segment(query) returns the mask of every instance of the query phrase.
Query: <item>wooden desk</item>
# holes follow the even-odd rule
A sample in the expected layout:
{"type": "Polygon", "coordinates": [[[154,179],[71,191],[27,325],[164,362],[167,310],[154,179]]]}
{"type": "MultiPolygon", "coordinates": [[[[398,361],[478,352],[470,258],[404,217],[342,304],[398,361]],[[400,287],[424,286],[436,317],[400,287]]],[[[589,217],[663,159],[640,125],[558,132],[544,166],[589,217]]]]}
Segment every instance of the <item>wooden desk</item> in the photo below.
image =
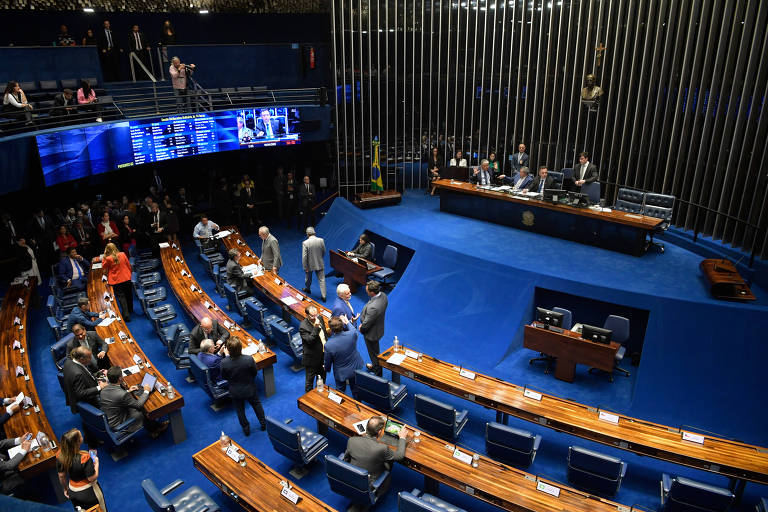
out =
{"type": "Polygon", "coordinates": [[[230,458],[221,449],[217,441],[193,455],[193,464],[200,472],[222,491],[244,509],[250,511],[268,512],[289,510],[337,512],[309,493],[291,483],[293,491],[302,498],[294,505],[280,494],[282,481],[291,482],[289,480],[246,451],[232,440],[232,445],[236,446],[238,450],[246,455],[247,464],[244,468],[230,458]]]}
{"type": "MultiPolygon", "coordinates": [[[[140,385],[145,372],[149,372],[156,376],[160,382],[169,383],[168,379],[163,376],[142,350],[137,340],[133,336],[123,320],[120,316],[119,319],[104,327],[96,326],[95,331],[103,338],[113,338],[113,343],[109,345],[108,355],[112,364],[125,368],[130,367],[134,365],[133,355],[138,355],[145,362],[145,368],[138,373],[126,376],[125,380],[128,385],[140,385]],[[131,341],[122,342],[118,335],[122,331],[131,341]]],[[[164,416],[169,416],[171,431],[175,444],[186,440],[186,434],[181,409],[184,405],[184,399],[178,388],[174,385],[175,397],[171,400],[164,394],[154,391],[144,405],[144,409],[150,419],[156,420],[164,416]]],[[[107,282],[102,280],[104,269],[91,267],[88,277],[87,293],[90,303],[90,311],[102,311],[111,309],[119,315],[119,308],[112,288],[107,282]],[[105,292],[111,297],[110,301],[104,300],[105,292]]]]}
{"type": "Polygon", "coordinates": [[[368,280],[369,275],[382,269],[382,267],[362,258],[355,258],[360,261],[355,261],[348,257],[343,251],[329,250],[330,260],[330,264],[333,269],[343,274],[344,278],[344,283],[348,285],[352,293],[356,292],[359,284],[365,286],[368,280]],[[369,269],[368,263],[374,266],[369,269]]]}
{"type": "MultiPolygon", "coordinates": [[[[421,431],[420,443],[413,443],[413,427],[408,426],[410,433],[402,465],[425,475],[425,487],[431,492],[436,492],[439,482],[506,510],[514,511],[547,512],[611,511],[622,510],[629,511],[629,507],[623,508],[617,503],[573,489],[493,460],[481,455],[477,468],[453,458],[454,445],[421,431]],[[539,482],[560,488],[559,498],[537,490],[539,482]]],[[[327,398],[327,392],[322,394],[312,389],[298,399],[298,408],[316,419],[320,430],[330,427],[349,437],[356,435],[353,424],[381,413],[337,391],[333,391],[344,399],[340,405],[327,398]]],[[[473,452],[461,448],[462,452],[473,454],[473,452]]]]}
{"type": "Polygon", "coordinates": [[[661,219],[613,210],[609,212],[596,211],[589,208],[578,208],[479,188],[473,184],[442,179],[434,182],[435,187],[440,188],[440,210],[531,231],[640,256],[644,253],[646,236],[662,223],[661,219]]]}
{"type": "MultiPolygon", "coordinates": [[[[180,249],[170,246],[160,249],[161,258],[166,277],[173,292],[181,305],[193,320],[198,323],[206,316],[218,321],[220,325],[229,331],[230,335],[236,335],[242,340],[244,347],[251,343],[257,344],[261,341],[255,338],[242,328],[217,306],[214,300],[204,292],[192,274],[180,249]],[[181,275],[182,270],[189,275],[185,277],[181,275]],[[211,308],[206,307],[205,302],[211,304],[211,308]],[[225,322],[233,326],[227,329],[225,322]],[[197,291],[193,292],[191,286],[195,287],[197,291]],[[177,256],[180,261],[176,260],[177,256]]],[[[275,353],[267,349],[262,353],[257,353],[252,356],[258,367],[263,373],[266,397],[275,394],[275,383],[273,366],[277,359],[275,353]]]]}
{"type": "MultiPolygon", "coordinates": [[[[28,313],[30,306],[30,298],[37,283],[35,278],[29,278],[27,287],[23,284],[12,285],[5,296],[0,314],[0,371],[5,373],[0,379],[0,393],[3,398],[15,397],[22,392],[32,400],[33,405],[26,409],[22,408],[11,416],[3,426],[7,438],[18,437],[28,432],[35,436],[40,432],[44,432],[55,446],[59,445],[57,439],[41,405],[30,368],[27,336],[29,325],[28,313]],[[16,376],[16,366],[21,366],[28,377],[16,376]],[[12,348],[14,341],[18,341],[21,349],[12,348]],[[19,318],[22,329],[14,323],[15,318],[19,318]],[[23,299],[23,306],[18,303],[19,299],[23,299]]],[[[55,467],[56,448],[44,453],[41,449],[27,454],[18,467],[18,471],[23,478],[28,479],[42,472],[47,472],[60,503],[66,500],[61,490],[55,467]]],[[[42,371],[56,371],[50,365],[42,371]]]]}
{"type": "Polygon", "coordinates": [[[525,397],[526,388],[478,372],[474,380],[461,377],[457,366],[424,354],[421,362],[408,357],[398,366],[386,362],[393,352],[391,347],[379,355],[379,364],[393,372],[393,380],[399,381],[401,375],[499,412],[496,420],[506,422],[506,414],[586,439],[654,458],[724,475],[733,479],[747,480],[763,484],[768,484],[768,449],[712,436],[704,436],[704,444],[682,441],[682,433],[680,429],[618,414],[618,424],[613,424],[599,419],[600,412],[597,408],[542,393],[541,400],[525,397]]]}
{"type": "Polygon", "coordinates": [[[524,329],[523,347],[556,357],[555,370],[555,377],[566,382],[573,382],[576,364],[584,364],[608,372],[613,372],[615,361],[615,355],[620,347],[619,343],[612,341],[609,345],[582,339],[580,334],[566,329],[561,333],[530,325],[526,325],[524,329]]]}
{"type": "MultiPolygon", "coordinates": [[[[252,279],[255,286],[268,298],[280,306],[283,312],[283,317],[287,322],[291,315],[300,322],[306,317],[305,308],[310,304],[315,306],[323,319],[327,322],[331,317],[331,311],[298,289],[289,284],[281,277],[266,268],[263,275],[252,279]],[[293,297],[298,301],[289,306],[282,301],[287,297],[293,297]],[[304,300],[297,300],[300,295],[304,300]]],[[[241,254],[240,265],[245,266],[258,263],[259,259],[240,234],[235,226],[226,226],[221,229],[232,232],[228,236],[221,239],[222,244],[229,250],[234,248],[239,250],[241,254]],[[245,254],[250,252],[250,256],[245,254]]]]}
{"type": "Polygon", "coordinates": [[[757,300],[749,287],[740,275],[732,262],[725,259],[705,259],[700,264],[700,268],[710,285],[710,292],[716,299],[743,302],[757,300]]]}

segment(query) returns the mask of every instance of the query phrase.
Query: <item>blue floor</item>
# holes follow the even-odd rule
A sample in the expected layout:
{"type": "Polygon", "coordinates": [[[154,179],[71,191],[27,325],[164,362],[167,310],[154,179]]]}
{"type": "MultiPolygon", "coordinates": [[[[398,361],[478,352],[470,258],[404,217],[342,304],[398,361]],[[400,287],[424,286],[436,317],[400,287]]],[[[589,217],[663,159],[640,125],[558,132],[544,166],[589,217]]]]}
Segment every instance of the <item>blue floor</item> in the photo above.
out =
{"type": "MultiPolygon", "coordinates": [[[[755,288],[759,301],[749,307],[711,301],[697,269],[701,257],[669,244],[664,255],[651,253],[639,258],[439,212],[439,198],[425,196],[422,191],[408,191],[401,205],[363,212],[338,199],[316,229],[328,247],[350,247],[365,228],[416,250],[413,258],[391,295],[383,348],[397,335],[403,342],[442,359],[567,398],[672,425],[695,425],[768,447],[761,373],[754,370],[765,362],[766,348],[756,333],[768,326],[767,292],[755,288]],[[526,361],[534,354],[522,347],[522,334],[536,286],[651,310],[642,360],[630,378],[617,377],[613,384],[580,368],[573,384],[562,383],[526,361]],[[734,420],[736,413],[751,420],[734,420]]],[[[177,478],[204,487],[225,510],[241,510],[193,468],[191,455],[216,440],[222,429],[253,454],[285,475],[292,465],[273,450],[265,434],[256,429],[248,439],[243,436],[231,405],[215,413],[206,394],[196,385],[185,382],[186,371],[176,371],[146,317],[137,313],[128,326],[153,363],[185,396],[184,416],[188,440],[173,446],[169,432],[156,441],[141,436],[131,448],[132,454],[116,463],[103,453],[100,478],[110,510],[146,510],[139,481],[151,477],[160,487],[177,478]]],[[[630,464],[616,501],[650,510],[659,508],[658,485],[662,471],[720,485],[728,485],[725,478],[615,450],[512,418],[511,424],[543,435],[543,442],[530,472],[565,483],[567,446],[577,444],[620,456],[630,464]]],[[[32,310],[30,329],[32,369],[43,406],[57,435],[80,424],[66,407],[54,373],[48,346],[53,342],[42,311],[32,310]]],[[[296,424],[314,428],[314,421],[296,408],[296,398],[303,393],[304,372],[294,373],[286,356],[279,352],[275,370],[277,393],[263,402],[267,414],[279,419],[293,418],[296,424]]],[[[412,395],[421,392],[468,410],[471,418],[458,442],[469,449],[484,452],[484,425],[495,413],[405,379],[410,394],[397,413],[406,421],[415,425],[412,395]]],[[[280,242],[284,264],[280,274],[297,287],[304,287],[300,260],[302,236],[297,230],[271,225],[280,242]]],[[[345,510],[348,502],[330,491],[321,461],[298,484],[338,510],[345,510]]],[[[376,510],[396,510],[396,491],[424,487],[421,475],[396,465],[391,491],[376,510]]],[[[227,301],[218,296],[198,259],[193,244],[184,245],[187,263],[206,292],[224,309],[227,301]]],[[[498,510],[487,504],[442,486],[440,496],[471,511],[498,510]]],[[[741,510],[751,510],[758,497],[768,495],[766,487],[748,484],[741,510]]],[[[344,449],[346,438],[330,430],[328,453],[337,454],[344,449]]],[[[352,298],[357,312],[366,301],[362,288],[352,298]]],[[[340,279],[327,279],[329,302],[340,279]]],[[[169,299],[188,326],[192,326],[169,291],[169,299]]],[[[260,252],[260,241],[255,234],[247,237],[250,246],[260,252]]],[[[49,503],[53,500],[47,491],[38,498],[49,503]]],[[[362,338],[358,349],[367,358],[362,338]]],[[[312,296],[320,298],[315,281],[312,296]]],[[[249,410],[252,426],[258,422],[249,410]]]]}

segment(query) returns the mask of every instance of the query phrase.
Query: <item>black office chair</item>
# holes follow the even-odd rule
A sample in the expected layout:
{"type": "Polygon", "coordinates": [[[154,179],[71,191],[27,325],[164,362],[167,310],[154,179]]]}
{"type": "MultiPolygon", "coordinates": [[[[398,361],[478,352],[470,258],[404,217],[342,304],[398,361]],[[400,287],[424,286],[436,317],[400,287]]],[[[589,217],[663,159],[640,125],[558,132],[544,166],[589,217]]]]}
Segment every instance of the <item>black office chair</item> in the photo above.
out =
{"type": "Polygon", "coordinates": [[[643,215],[644,201],[645,194],[643,192],[626,188],[620,188],[613,209],[616,210],[632,214],[643,215]]]}
{"type": "Polygon", "coordinates": [[[653,240],[654,235],[662,234],[668,229],[671,222],[675,198],[674,196],[654,193],[646,193],[645,198],[644,215],[664,220],[650,235],[646,248],[652,245],[658,247],[663,254],[664,251],[664,244],[653,240]]]}

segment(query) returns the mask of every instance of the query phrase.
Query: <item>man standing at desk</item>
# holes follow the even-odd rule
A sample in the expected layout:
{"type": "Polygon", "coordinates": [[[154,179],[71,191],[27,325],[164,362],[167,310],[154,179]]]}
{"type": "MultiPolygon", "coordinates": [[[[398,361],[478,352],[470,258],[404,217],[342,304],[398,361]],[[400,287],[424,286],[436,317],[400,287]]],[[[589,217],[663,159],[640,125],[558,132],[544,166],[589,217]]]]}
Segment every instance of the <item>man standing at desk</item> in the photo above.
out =
{"type": "Polygon", "coordinates": [[[354,310],[350,302],[351,295],[351,291],[348,285],[344,283],[342,283],[337,286],[337,297],[332,306],[331,312],[333,316],[344,316],[350,320],[350,324],[344,325],[344,330],[349,330],[350,326],[355,327],[359,315],[354,315],[354,310]]]}
{"type": "Polygon", "coordinates": [[[302,341],[303,348],[302,365],[305,369],[305,392],[309,391],[313,388],[315,377],[325,380],[325,373],[323,369],[323,360],[324,346],[328,337],[324,322],[320,317],[315,306],[311,305],[304,309],[307,316],[300,323],[299,331],[302,341]]]}
{"type": "Polygon", "coordinates": [[[209,220],[207,216],[203,215],[200,220],[193,229],[193,237],[199,240],[204,247],[208,244],[215,231],[220,231],[220,226],[216,223],[209,220]]]}
{"type": "Polygon", "coordinates": [[[278,240],[270,232],[266,226],[261,226],[258,232],[259,236],[262,240],[262,247],[261,262],[264,269],[269,270],[277,274],[282,264],[281,255],[278,240]]]}
{"type": "Polygon", "coordinates": [[[530,191],[540,194],[546,189],[552,188],[554,182],[552,178],[548,176],[548,170],[547,166],[540,166],[538,176],[531,181],[527,188],[530,191]]]}
{"type": "Polygon", "coordinates": [[[372,372],[378,376],[382,376],[382,369],[378,362],[378,355],[380,351],[379,343],[384,334],[385,320],[385,315],[388,304],[388,299],[386,295],[380,291],[380,283],[372,280],[366,284],[366,291],[370,298],[368,303],[364,307],[360,314],[360,332],[363,333],[365,342],[371,363],[368,367],[372,372]]]}
{"type": "Polygon", "coordinates": [[[344,324],[349,322],[345,318],[333,317],[328,321],[332,334],[325,345],[324,364],[324,371],[329,372],[332,368],[336,389],[344,393],[349,382],[351,394],[356,397],[356,371],[364,368],[364,362],[357,349],[358,331],[353,327],[347,331],[343,331],[344,324]]]}
{"type": "MultiPolygon", "coordinates": [[[[392,451],[388,445],[379,441],[383,435],[386,422],[385,418],[378,416],[372,416],[366,424],[366,433],[362,436],[353,436],[349,438],[346,450],[344,454],[344,460],[369,472],[369,478],[375,481],[383,472],[391,470],[392,462],[402,460],[405,456],[407,429],[403,426],[398,434],[398,443],[396,451],[392,451]]],[[[384,493],[389,489],[391,477],[380,486],[379,495],[384,493]]]]}
{"type": "Polygon", "coordinates": [[[307,294],[311,293],[312,274],[315,273],[318,279],[322,301],[326,302],[326,288],[324,268],[324,259],[325,249],[324,240],[316,236],[314,228],[310,226],[306,228],[307,239],[302,242],[302,265],[305,272],[305,286],[302,290],[307,294]]]}
{"type": "Polygon", "coordinates": [[[581,152],[579,155],[579,165],[573,169],[573,177],[574,183],[580,190],[582,185],[595,182],[598,178],[598,174],[597,167],[589,161],[589,155],[585,152],[581,152]]]}

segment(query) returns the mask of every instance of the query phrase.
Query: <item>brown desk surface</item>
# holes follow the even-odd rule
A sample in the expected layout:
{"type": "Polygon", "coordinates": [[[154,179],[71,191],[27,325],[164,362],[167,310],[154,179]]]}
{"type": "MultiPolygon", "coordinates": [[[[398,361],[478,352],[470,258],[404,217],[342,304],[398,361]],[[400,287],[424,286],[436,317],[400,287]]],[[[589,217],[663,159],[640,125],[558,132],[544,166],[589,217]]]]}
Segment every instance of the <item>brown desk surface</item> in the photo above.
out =
{"type": "MultiPolygon", "coordinates": [[[[353,259],[346,255],[345,251],[341,250],[342,249],[336,250],[331,249],[328,254],[335,255],[351,264],[360,267],[362,271],[364,269],[366,274],[370,274],[378,271],[384,269],[374,262],[360,257],[355,258],[360,261],[354,261],[353,259]],[[370,268],[368,268],[368,264],[374,265],[370,268]]],[[[335,268],[332,263],[331,264],[332,267],[335,268]]]]}
{"type": "MultiPolygon", "coordinates": [[[[112,322],[109,326],[103,327],[98,326],[94,329],[103,338],[111,337],[115,341],[109,345],[108,355],[112,364],[125,368],[135,365],[133,355],[138,354],[146,364],[148,361],[151,365],[149,372],[157,376],[160,382],[165,383],[169,382],[151,362],[131,333],[121,316],[119,321],[112,322]],[[134,342],[123,343],[118,335],[121,330],[134,342]]],[[[89,272],[87,289],[91,311],[103,311],[110,308],[120,315],[117,303],[112,286],[101,279],[104,272],[103,268],[93,269],[89,272]],[[105,293],[109,293],[112,300],[108,302],[104,298],[105,293]]],[[[166,396],[157,392],[152,392],[144,407],[149,418],[156,419],[178,410],[184,406],[184,399],[178,388],[174,385],[175,395],[174,400],[169,400],[166,396]]],[[[138,373],[124,377],[128,385],[140,385],[144,374],[148,371],[146,367],[138,373]]]]}
{"type": "MultiPolygon", "coordinates": [[[[253,284],[274,302],[281,306],[283,310],[288,312],[300,321],[306,317],[305,308],[311,304],[317,308],[320,315],[327,321],[331,316],[330,310],[298,289],[287,283],[284,278],[280,277],[269,270],[265,269],[263,276],[252,278],[253,284]],[[295,298],[297,302],[289,306],[284,303],[282,299],[289,296],[295,298]],[[305,300],[298,301],[297,295],[303,296],[305,300]],[[280,280],[280,285],[275,282],[276,278],[280,280]]],[[[235,248],[241,252],[240,266],[245,266],[258,263],[259,259],[240,234],[235,226],[227,226],[221,228],[232,233],[221,240],[227,250],[235,248]],[[250,252],[250,256],[246,256],[246,252],[250,252]]]]}
{"type": "MultiPolygon", "coordinates": [[[[0,352],[0,371],[8,373],[0,379],[0,391],[2,397],[15,397],[21,392],[32,399],[33,406],[14,413],[4,425],[6,438],[18,437],[30,431],[34,437],[39,432],[44,432],[52,442],[59,443],[41,405],[30,369],[27,334],[29,328],[28,315],[31,292],[37,283],[35,278],[30,278],[28,287],[22,284],[12,285],[6,294],[0,315],[0,344],[3,348],[0,352]],[[16,376],[16,366],[22,366],[30,378],[27,382],[23,376],[16,376]],[[24,353],[12,347],[15,340],[19,341],[24,353]],[[17,317],[21,320],[22,330],[13,321],[17,317]],[[18,304],[18,298],[24,299],[24,306],[18,304]],[[35,405],[40,409],[39,413],[34,410],[35,405]]],[[[18,467],[21,476],[27,478],[55,467],[55,450],[44,452],[39,450],[40,458],[35,458],[32,452],[28,453],[18,467]]],[[[43,368],[43,371],[54,371],[53,366],[43,368]]]]}
{"type": "MultiPolygon", "coordinates": [[[[409,430],[409,441],[402,464],[430,478],[506,510],[540,512],[566,510],[570,512],[587,511],[617,511],[619,504],[562,485],[536,476],[498,462],[481,455],[477,469],[452,457],[455,445],[423,432],[420,436],[421,442],[417,444],[411,442],[414,428],[407,426],[409,430]],[[538,481],[561,488],[559,498],[537,490],[538,481]]],[[[327,398],[327,392],[321,394],[316,390],[312,390],[297,399],[299,408],[320,422],[347,436],[357,435],[352,424],[381,413],[339,392],[333,391],[344,399],[340,405],[327,398]]],[[[459,448],[466,453],[473,454],[474,452],[459,448]]]]}
{"type": "Polygon", "coordinates": [[[564,205],[557,205],[537,199],[525,199],[505,193],[482,189],[478,189],[476,185],[465,182],[452,182],[448,179],[441,179],[434,182],[436,187],[456,192],[512,202],[529,204],[539,207],[562,212],[626,225],[640,229],[650,231],[663,222],[662,219],[652,217],[630,214],[616,210],[609,212],[600,212],[587,208],[580,208],[564,205]]]}
{"type": "MultiPolygon", "coordinates": [[[[169,246],[160,250],[163,267],[168,281],[179,302],[193,319],[199,323],[203,317],[207,316],[218,321],[221,326],[226,328],[225,321],[232,325],[228,330],[230,334],[238,336],[246,347],[250,343],[257,344],[261,341],[255,338],[235,322],[217,306],[214,300],[204,292],[192,274],[180,249],[169,246]],[[206,301],[217,309],[208,308],[204,305],[206,301]],[[180,274],[182,270],[186,271],[189,275],[185,277],[180,274]],[[193,284],[199,292],[194,292],[190,289],[193,284]],[[181,261],[175,261],[177,255],[181,261]]],[[[259,369],[273,365],[277,359],[275,353],[267,348],[266,352],[257,353],[252,356],[259,369]]]]}
{"type": "Polygon", "coordinates": [[[281,481],[290,482],[289,480],[259,460],[232,440],[232,445],[236,446],[238,450],[246,455],[247,466],[244,468],[230,458],[221,449],[217,441],[193,455],[193,465],[228,496],[230,491],[235,493],[239,498],[237,502],[243,509],[251,511],[268,512],[287,510],[318,511],[337,512],[309,493],[291,483],[292,490],[302,498],[296,505],[281,496],[281,481]]]}
{"type": "Polygon", "coordinates": [[[615,425],[598,419],[599,409],[543,393],[540,401],[524,396],[525,388],[478,372],[474,380],[461,377],[456,366],[424,354],[421,362],[408,357],[398,366],[386,362],[393,352],[391,347],[379,355],[379,364],[392,371],[446,392],[515,417],[587,439],[659,459],[758,483],[768,483],[768,449],[707,435],[703,445],[681,440],[682,432],[678,429],[619,414],[619,423],[615,425]]]}

